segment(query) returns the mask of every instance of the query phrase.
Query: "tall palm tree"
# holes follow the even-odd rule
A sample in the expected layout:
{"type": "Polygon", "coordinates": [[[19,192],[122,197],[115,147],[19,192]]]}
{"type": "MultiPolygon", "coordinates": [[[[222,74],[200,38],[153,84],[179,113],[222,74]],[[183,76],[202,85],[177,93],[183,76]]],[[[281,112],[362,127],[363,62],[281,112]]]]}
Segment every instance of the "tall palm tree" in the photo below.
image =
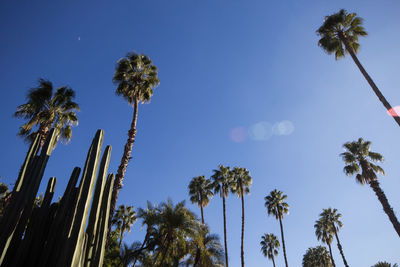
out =
{"type": "Polygon", "coordinates": [[[275,256],[277,256],[279,251],[280,245],[278,238],[273,234],[272,233],[270,234],[264,234],[262,237],[262,241],[260,242],[261,248],[261,250],[264,256],[267,257],[272,260],[273,264],[274,267],[276,266],[275,263],[275,259],[274,261],[275,256]]]}
{"type": "Polygon", "coordinates": [[[330,258],[328,252],[325,247],[321,246],[318,246],[314,248],[309,248],[303,258],[302,266],[305,267],[330,267],[332,266],[330,260],[330,258]]]}
{"type": "Polygon", "coordinates": [[[224,258],[223,251],[220,241],[218,236],[214,234],[210,234],[209,228],[203,224],[196,226],[196,230],[190,238],[189,243],[189,257],[186,262],[186,266],[191,265],[195,267],[206,267],[210,266],[217,267],[223,267],[224,258]]]}
{"type": "Polygon", "coordinates": [[[362,185],[369,184],[381,203],[384,211],[389,218],[398,235],[400,236],[400,224],[391,207],[385,194],[381,188],[377,177],[377,173],[385,174],[383,169],[372,162],[383,162],[383,156],[378,153],[370,151],[371,142],[365,141],[360,137],[358,141],[348,142],[343,145],[345,152],[340,154],[345,163],[344,171],[348,176],[356,174],[356,181],[362,185]]]}
{"type": "Polygon", "coordinates": [[[320,219],[315,222],[314,226],[316,235],[318,240],[320,240],[324,243],[328,245],[330,257],[331,258],[332,266],[335,267],[335,264],[332,252],[331,244],[333,240],[333,235],[331,225],[324,217],[321,217],[320,219]]]}
{"type": "Polygon", "coordinates": [[[342,215],[335,209],[327,208],[329,209],[323,209],[323,211],[320,215],[320,219],[323,223],[327,224],[328,228],[327,229],[330,233],[335,235],[337,243],[337,245],[343,260],[345,266],[348,267],[348,264],[345,258],[344,254],[343,249],[338,236],[338,232],[341,227],[343,227],[343,224],[340,219],[342,215]]]}
{"type": "Polygon", "coordinates": [[[157,68],[152,62],[148,56],[132,52],[127,54],[125,58],[120,59],[117,64],[113,79],[113,83],[117,85],[116,94],[123,97],[127,102],[133,106],[133,117],[130,128],[128,132],[128,138],[126,142],[120,164],[117,172],[112,195],[110,210],[110,214],[113,214],[116,206],[118,195],[123,185],[123,181],[127,166],[131,158],[132,149],[136,134],[136,128],[138,113],[138,107],[139,103],[144,103],[149,102],[153,94],[153,90],[159,85],[158,73],[157,68]]]}
{"type": "Polygon", "coordinates": [[[14,116],[28,121],[20,127],[18,135],[24,137],[27,141],[31,141],[34,134],[39,133],[41,137],[40,142],[40,146],[42,147],[49,132],[50,128],[55,128],[58,132],[58,136],[64,143],[68,143],[72,136],[72,126],[77,125],[78,121],[76,113],[79,109],[79,105],[72,100],[75,98],[75,92],[67,86],[61,86],[54,91],[53,85],[50,81],[43,79],[39,79],[39,85],[29,91],[26,97],[27,101],[25,104],[18,106],[14,116]],[[32,130],[37,126],[38,127],[37,131],[32,130]]]}
{"type": "Polygon", "coordinates": [[[279,220],[281,232],[282,246],[284,254],[284,258],[286,267],[288,267],[288,263],[286,253],[284,236],[282,220],[284,216],[284,215],[289,213],[289,205],[285,202],[288,195],[284,195],[283,192],[279,191],[276,189],[272,191],[271,190],[270,195],[269,195],[265,197],[265,206],[267,210],[268,215],[272,215],[278,220],[279,220]]]}
{"type": "Polygon", "coordinates": [[[244,168],[236,167],[232,170],[232,173],[231,192],[241,198],[242,210],[242,215],[241,238],[241,266],[244,267],[244,232],[245,216],[244,199],[244,195],[250,193],[250,187],[252,183],[252,179],[248,170],[244,168]]]}
{"type": "Polygon", "coordinates": [[[120,235],[119,246],[121,248],[124,233],[127,231],[130,232],[131,228],[131,227],[136,221],[137,220],[136,213],[133,206],[128,206],[120,205],[116,212],[115,213],[112,222],[113,226],[114,224],[118,230],[120,235]]]}
{"type": "Polygon", "coordinates": [[[224,233],[224,238],[225,258],[225,263],[226,267],[228,267],[228,253],[227,242],[226,219],[226,205],[225,201],[228,196],[232,180],[232,174],[229,166],[218,165],[218,169],[213,170],[214,174],[210,177],[213,181],[213,186],[214,194],[218,194],[219,193],[223,201],[223,211],[224,233]]]}
{"type": "Polygon", "coordinates": [[[386,109],[392,116],[400,127],[400,117],[388,102],[364,68],[358,59],[356,55],[360,46],[357,38],[368,35],[363,26],[363,19],[359,17],[358,18],[356,13],[348,13],[346,10],[342,9],[340,11],[329,16],[326,16],[323,24],[317,31],[317,33],[321,38],[317,44],[324,49],[329,54],[335,54],[336,60],[343,57],[348,53],[352,58],[359,69],[375,93],[386,109]]]}
{"type": "Polygon", "coordinates": [[[213,196],[212,189],[212,184],[210,180],[205,178],[205,176],[197,176],[199,177],[194,177],[190,182],[188,187],[189,191],[190,200],[192,203],[196,203],[200,208],[201,210],[201,214],[202,224],[204,225],[205,223],[204,218],[203,207],[207,206],[209,202],[211,197],[213,196]]]}

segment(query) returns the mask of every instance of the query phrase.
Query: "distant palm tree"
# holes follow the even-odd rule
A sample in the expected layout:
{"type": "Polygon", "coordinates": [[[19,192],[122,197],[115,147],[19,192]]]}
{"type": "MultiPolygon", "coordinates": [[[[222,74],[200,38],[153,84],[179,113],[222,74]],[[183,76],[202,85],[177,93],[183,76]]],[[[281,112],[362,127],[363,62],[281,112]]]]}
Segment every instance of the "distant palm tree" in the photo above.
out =
{"type": "Polygon", "coordinates": [[[387,262],[383,262],[381,261],[372,266],[373,267],[398,267],[398,264],[393,264],[393,265],[387,262]]]}
{"type": "Polygon", "coordinates": [[[375,93],[386,109],[393,117],[400,127],[400,117],[385,98],[372,79],[361,64],[356,55],[359,47],[358,38],[367,35],[367,33],[362,25],[363,19],[359,17],[358,18],[356,13],[348,13],[346,10],[342,9],[340,11],[329,16],[326,16],[323,24],[317,31],[317,33],[321,38],[317,44],[324,49],[329,54],[334,53],[336,60],[345,56],[348,52],[375,93]]]}
{"type": "Polygon", "coordinates": [[[320,240],[324,243],[328,245],[329,251],[330,256],[333,267],[335,267],[335,263],[333,257],[332,251],[331,244],[333,240],[332,225],[323,217],[316,221],[314,226],[316,235],[318,240],[320,240]]]}
{"type": "Polygon", "coordinates": [[[329,208],[327,209],[323,209],[323,211],[320,215],[320,219],[323,223],[327,225],[328,227],[327,229],[330,233],[335,235],[337,241],[337,245],[343,260],[345,266],[348,267],[347,261],[346,261],[342,247],[338,236],[338,232],[341,227],[343,227],[343,223],[340,220],[340,219],[342,215],[336,211],[338,210],[329,208]]]}
{"type": "Polygon", "coordinates": [[[224,267],[224,255],[222,247],[218,236],[214,234],[210,234],[209,228],[203,224],[201,226],[200,224],[195,228],[196,230],[190,238],[189,243],[189,257],[186,262],[186,266],[192,265],[194,267],[224,267]]]}
{"type": "Polygon", "coordinates": [[[58,136],[63,142],[68,143],[72,136],[72,131],[71,127],[78,124],[78,120],[76,115],[76,111],[79,111],[79,105],[72,100],[75,98],[75,92],[67,86],[61,86],[53,93],[54,90],[53,85],[49,80],[39,79],[39,86],[31,89],[26,96],[27,102],[24,104],[17,107],[17,111],[14,114],[15,117],[22,118],[29,121],[20,127],[18,135],[24,137],[28,141],[32,140],[34,134],[39,133],[40,137],[40,147],[42,147],[49,132],[50,128],[55,128],[58,132],[58,136]],[[38,126],[38,131],[33,131],[34,126],[38,126]]]}
{"type": "Polygon", "coordinates": [[[389,218],[398,235],[400,236],[400,224],[390,205],[388,200],[385,194],[381,188],[376,174],[380,173],[384,175],[384,170],[379,166],[374,164],[373,162],[383,162],[383,156],[378,153],[370,151],[371,142],[365,141],[360,137],[358,141],[348,142],[343,145],[345,152],[340,154],[345,163],[344,171],[348,176],[356,174],[356,181],[362,185],[369,184],[381,203],[384,211],[389,218]]]}
{"type": "Polygon", "coordinates": [[[135,140],[138,111],[138,107],[139,103],[144,103],[149,102],[153,94],[153,90],[159,85],[159,80],[157,74],[157,67],[152,64],[152,62],[148,56],[132,52],[127,54],[125,58],[120,59],[117,64],[113,79],[113,83],[117,85],[116,94],[123,97],[127,102],[133,106],[133,117],[130,128],[128,132],[128,137],[117,173],[112,194],[112,197],[110,209],[110,215],[112,216],[116,206],[118,195],[123,185],[123,181],[127,166],[131,158],[132,147],[135,140]]]}
{"type": "Polygon", "coordinates": [[[314,248],[309,248],[303,258],[302,266],[305,267],[331,267],[330,257],[326,248],[322,246],[318,246],[314,248]]]}
{"type": "Polygon", "coordinates": [[[284,258],[286,267],[288,267],[288,263],[286,253],[283,228],[282,220],[284,215],[289,213],[289,205],[285,202],[288,195],[284,195],[283,192],[279,191],[275,189],[275,190],[271,191],[269,195],[265,197],[265,206],[267,209],[268,215],[272,215],[278,220],[279,220],[281,232],[282,246],[284,254],[284,258]]]}
{"type": "Polygon", "coordinates": [[[210,180],[205,178],[205,176],[197,176],[199,177],[194,177],[189,184],[188,188],[189,190],[190,202],[195,203],[199,206],[201,210],[201,214],[202,224],[205,224],[204,219],[203,207],[207,206],[209,202],[211,197],[213,196],[212,189],[212,184],[210,180]]]}
{"type": "Polygon", "coordinates": [[[261,250],[264,256],[267,257],[272,260],[273,264],[274,267],[276,266],[275,263],[275,259],[274,261],[275,256],[277,256],[279,251],[280,245],[278,238],[273,234],[272,233],[270,234],[264,234],[264,236],[262,236],[262,241],[260,242],[261,248],[261,250]]]}
{"type": "Polygon", "coordinates": [[[219,165],[217,170],[213,170],[214,174],[211,177],[213,181],[213,189],[215,194],[219,193],[223,201],[223,210],[224,232],[224,236],[225,258],[225,263],[226,267],[228,267],[228,253],[227,242],[226,219],[226,206],[225,201],[228,196],[232,181],[232,174],[230,170],[230,167],[226,167],[222,165],[219,165]]]}
{"type": "Polygon", "coordinates": [[[119,246],[121,249],[122,239],[123,241],[123,236],[126,231],[130,232],[131,228],[131,227],[136,221],[137,220],[136,213],[133,206],[128,206],[120,205],[116,212],[115,213],[112,222],[113,226],[114,224],[118,230],[120,234],[119,246]]]}
{"type": "Polygon", "coordinates": [[[232,170],[232,173],[231,192],[241,198],[242,206],[242,216],[241,249],[241,263],[242,267],[244,267],[244,232],[245,216],[244,199],[244,195],[250,193],[250,187],[252,183],[252,179],[248,170],[244,168],[236,167],[232,170]]]}

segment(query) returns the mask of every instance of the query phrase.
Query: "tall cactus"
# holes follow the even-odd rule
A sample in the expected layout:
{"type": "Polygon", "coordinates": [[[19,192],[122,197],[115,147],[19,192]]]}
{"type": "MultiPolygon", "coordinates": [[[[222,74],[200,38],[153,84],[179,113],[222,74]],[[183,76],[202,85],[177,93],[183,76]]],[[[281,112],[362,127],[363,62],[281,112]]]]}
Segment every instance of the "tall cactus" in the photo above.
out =
{"type": "Polygon", "coordinates": [[[103,261],[111,194],[114,181],[114,174],[107,175],[111,152],[111,147],[107,146],[100,161],[101,150],[104,134],[102,130],[98,130],[90,147],[79,185],[76,188],[81,168],[75,167],[63,195],[59,202],[51,203],[54,193],[56,178],[52,177],[48,183],[43,203],[40,207],[34,208],[33,204],[48,160],[54,147],[56,136],[55,130],[51,130],[45,144],[39,153],[39,137],[34,138],[21,169],[13,190],[10,202],[0,222],[0,266],[100,266],[103,261]],[[96,181],[96,174],[99,169],[96,181]]]}

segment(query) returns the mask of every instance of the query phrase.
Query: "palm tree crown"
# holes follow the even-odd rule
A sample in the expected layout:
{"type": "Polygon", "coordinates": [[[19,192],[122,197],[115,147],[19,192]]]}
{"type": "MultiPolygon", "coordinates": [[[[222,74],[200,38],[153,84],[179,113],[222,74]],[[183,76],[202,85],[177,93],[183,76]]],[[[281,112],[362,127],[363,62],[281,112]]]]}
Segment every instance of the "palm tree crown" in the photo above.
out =
{"type": "Polygon", "coordinates": [[[385,174],[383,169],[379,166],[374,164],[373,162],[383,162],[383,156],[378,153],[370,151],[371,141],[364,141],[361,137],[357,141],[349,142],[345,143],[343,146],[346,151],[341,154],[341,156],[346,164],[344,168],[344,171],[348,176],[356,174],[356,181],[363,185],[377,179],[376,174],[379,173],[385,174]]]}
{"type": "Polygon", "coordinates": [[[278,239],[275,235],[271,233],[272,234],[264,234],[262,237],[262,241],[260,242],[261,248],[261,250],[264,256],[267,257],[272,260],[275,256],[277,256],[279,252],[280,244],[278,239]]]}
{"type": "Polygon", "coordinates": [[[322,246],[318,246],[314,248],[309,248],[306,253],[303,257],[303,261],[302,263],[303,267],[330,267],[332,266],[328,252],[326,248],[322,246]]]}
{"type": "Polygon", "coordinates": [[[283,192],[279,191],[275,189],[275,190],[271,191],[269,195],[265,197],[265,205],[267,209],[268,215],[272,215],[277,219],[282,219],[284,215],[289,213],[289,206],[285,201],[288,195],[284,195],[283,192]]]}
{"type": "Polygon", "coordinates": [[[228,166],[219,165],[217,170],[213,170],[214,174],[211,177],[213,181],[213,186],[214,192],[215,194],[219,193],[221,196],[227,197],[229,193],[230,188],[232,181],[232,172],[230,171],[230,167],[228,166]]]}
{"type": "Polygon", "coordinates": [[[236,167],[232,170],[231,174],[232,178],[230,185],[230,188],[232,193],[237,195],[240,198],[244,196],[246,194],[250,193],[250,187],[252,183],[252,179],[248,170],[244,168],[236,167]]]}
{"type": "Polygon", "coordinates": [[[323,24],[317,31],[317,33],[321,38],[317,44],[321,47],[329,54],[335,53],[336,60],[340,58],[345,56],[346,53],[349,53],[345,46],[345,38],[352,50],[357,54],[360,44],[358,43],[358,39],[360,36],[364,36],[368,35],[362,25],[363,19],[359,17],[358,18],[356,13],[348,13],[346,10],[342,9],[340,11],[332,15],[326,16],[323,24]]]}
{"type": "Polygon", "coordinates": [[[137,218],[136,213],[133,206],[128,206],[120,205],[116,212],[112,221],[112,222],[116,227],[120,234],[120,239],[119,246],[121,247],[123,236],[123,235],[126,231],[130,232],[131,230],[131,226],[136,222],[137,218]]]}
{"type": "Polygon", "coordinates": [[[29,121],[22,125],[18,134],[20,136],[25,137],[27,141],[30,141],[36,132],[32,132],[32,130],[35,126],[39,126],[37,131],[41,136],[41,144],[42,146],[50,128],[55,128],[58,132],[58,136],[64,143],[68,143],[72,136],[72,131],[71,127],[78,124],[78,121],[76,111],[79,111],[79,107],[77,103],[72,100],[75,98],[75,92],[67,86],[61,86],[53,93],[54,90],[53,85],[49,80],[39,79],[39,85],[28,92],[26,99],[28,102],[17,107],[17,110],[14,114],[15,117],[22,118],[29,121]]]}

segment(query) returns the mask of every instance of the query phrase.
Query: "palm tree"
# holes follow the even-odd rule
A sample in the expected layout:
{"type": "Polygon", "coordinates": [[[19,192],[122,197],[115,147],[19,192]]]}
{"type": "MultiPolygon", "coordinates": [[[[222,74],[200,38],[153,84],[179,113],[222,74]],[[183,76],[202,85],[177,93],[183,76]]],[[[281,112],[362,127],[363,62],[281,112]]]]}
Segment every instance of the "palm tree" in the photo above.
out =
{"type": "Polygon", "coordinates": [[[135,140],[138,111],[138,107],[139,103],[144,103],[149,102],[153,94],[153,90],[158,86],[159,82],[157,74],[157,67],[152,64],[152,62],[148,56],[132,52],[127,54],[125,58],[120,59],[117,64],[113,79],[113,83],[117,85],[116,94],[123,97],[127,102],[133,106],[133,117],[130,128],[128,132],[128,138],[126,142],[120,164],[117,172],[112,195],[110,210],[110,214],[113,214],[116,206],[118,195],[123,185],[123,181],[127,166],[131,158],[132,147],[135,140]]]}
{"type": "Polygon", "coordinates": [[[371,142],[365,141],[360,137],[358,141],[348,142],[343,145],[345,152],[340,154],[345,163],[344,171],[348,176],[356,174],[356,181],[362,185],[369,184],[381,203],[384,211],[389,218],[398,235],[400,236],[400,224],[391,207],[385,194],[381,188],[377,177],[377,173],[380,173],[384,175],[384,170],[379,166],[374,164],[373,162],[383,162],[383,156],[378,153],[370,151],[371,142]]]}
{"type": "Polygon", "coordinates": [[[328,245],[329,251],[330,256],[333,267],[335,267],[335,263],[333,257],[332,251],[331,244],[333,240],[333,235],[331,227],[331,224],[327,222],[324,217],[323,217],[316,221],[316,222],[314,226],[316,235],[318,240],[320,240],[324,243],[328,245]]]}
{"type": "Polygon", "coordinates": [[[264,256],[267,257],[272,260],[273,264],[274,267],[275,267],[275,262],[274,257],[278,255],[278,251],[280,247],[280,244],[278,239],[275,235],[271,233],[272,234],[264,234],[264,236],[262,236],[262,241],[260,242],[261,248],[261,250],[264,256]]]}
{"type": "Polygon", "coordinates": [[[113,225],[116,225],[116,227],[119,231],[120,237],[119,243],[119,247],[121,248],[122,240],[123,240],[123,236],[126,231],[130,232],[131,228],[131,227],[136,221],[137,220],[136,213],[133,206],[129,206],[125,207],[124,205],[120,205],[116,212],[115,213],[112,222],[113,225]]]}
{"type": "Polygon", "coordinates": [[[303,257],[303,261],[302,266],[305,267],[331,267],[330,257],[326,248],[322,246],[318,246],[314,248],[309,248],[306,253],[303,257]]]}
{"type": "Polygon", "coordinates": [[[197,226],[196,230],[189,240],[189,257],[186,262],[186,266],[191,265],[195,267],[204,267],[208,266],[219,267],[223,267],[224,258],[223,251],[220,241],[218,236],[214,234],[210,234],[209,228],[203,224],[197,226]]]}
{"type": "Polygon", "coordinates": [[[265,206],[267,209],[268,215],[272,215],[278,220],[279,220],[281,232],[282,246],[284,254],[285,263],[286,267],[288,267],[288,263],[286,253],[283,228],[282,220],[284,215],[289,213],[289,206],[285,201],[288,195],[284,195],[283,192],[279,191],[276,189],[272,191],[271,190],[270,195],[269,195],[265,197],[265,206]]]}
{"type": "Polygon", "coordinates": [[[250,187],[252,183],[252,179],[248,170],[244,168],[236,167],[232,170],[232,173],[231,192],[241,198],[242,210],[242,218],[241,241],[241,266],[244,267],[244,228],[245,218],[244,199],[244,195],[250,193],[250,187]]]}
{"type": "Polygon", "coordinates": [[[222,165],[218,165],[218,169],[213,170],[214,174],[211,177],[213,181],[213,186],[214,194],[215,194],[219,193],[223,201],[223,211],[224,233],[224,237],[225,259],[225,263],[226,267],[228,267],[228,253],[227,242],[226,219],[226,206],[225,201],[228,196],[232,180],[232,174],[230,170],[230,167],[226,167],[222,165]]]}
{"type": "Polygon", "coordinates": [[[53,85],[49,80],[39,79],[39,84],[36,88],[32,88],[28,93],[26,97],[27,101],[25,104],[18,106],[14,116],[28,121],[20,127],[18,135],[23,137],[28,141],[32,141],[34,134],[39,133],[41,137],[40,142],[40,147],[42,147],[51,127],[57,129],[59,138],[65,143],[69,142],[72,136],[72,126],[77,125],[78,121],[76,114],[79,109],[79,105],[72,100],[75,98],[75,92],[67,86],[61,86],[53,93],[54,90],[53,85]],[[32,131],[36,126],[38,127],[38,131],[32,131]]]}
{"type": "Polygon", "coordinates": [[[340,220],[340,219],[342,215],[335,209],[327,208],[329,209],[323,209],[323,211],[320,215],[320,221],[327,225],[327,229],[330,233],[335,235],[337,241],[337,245],[343,260],[345,266],[348,267],[347,261],[346,261],[342,247],[338,236],[338,232],[341,227],[343,227],[343,223],[340,220]]]}
{"type": "Polygon", "coordinates": [[[381,261],[372,266],[373,267],[398,267],[398,264],[393,264],[393,265],[385,261],[383,262],[381,261]]]}
{"type": "Polygon", "coordinates": [[[207,206],[209,202],[211,197],[213,196],[212,189],[211,181],[210,180],[205,178],[205,176],[197,176],[199,177],[194,177],[189,184],[188,188],[189,190],[190,200],[193,204],[196,203],[200,207],[201,211],[201,216],[203,226],[205,224],[204,219],[203,207],[207,206]]]}
{"type": "Polygon", "coordinates": [[[162,203],[160,206],[160,213],[159,230],[161,237],[161,242],[159,245],[159,251],[154,259],[153,266],[156,266],[158,259],[161,252],[161,257],[160,262],[157,266],[165,266],[164,262],[169,251],[174,242],[182,240],[184,236],[192,234],[196,230],[194,230],[196,222],[194,214],[185,207],[185,202],[183,201],[178,203],[175,206],[170,198],[166,203],[162,203]]]}
{"type": "Polygon", "coordinates": [[[356,13],[348,13],[346,10],[342,9],[340,11],[329,16],[326,16],[323,24],[317,31],[317,33],[321,38],[317,44],[324,49],[329,54],[335,54],[336,60],[343,57],[348,53],[352,58],[359,69],[375,93],[386,109],[393,117],[400,127],[400,118],[396,112],[380,91],[372,79],[361,64],[356,55],[360,46],[357,38],[368,35],[363,26],[363,19],[359,17],[358,18],[356,13]]]}

